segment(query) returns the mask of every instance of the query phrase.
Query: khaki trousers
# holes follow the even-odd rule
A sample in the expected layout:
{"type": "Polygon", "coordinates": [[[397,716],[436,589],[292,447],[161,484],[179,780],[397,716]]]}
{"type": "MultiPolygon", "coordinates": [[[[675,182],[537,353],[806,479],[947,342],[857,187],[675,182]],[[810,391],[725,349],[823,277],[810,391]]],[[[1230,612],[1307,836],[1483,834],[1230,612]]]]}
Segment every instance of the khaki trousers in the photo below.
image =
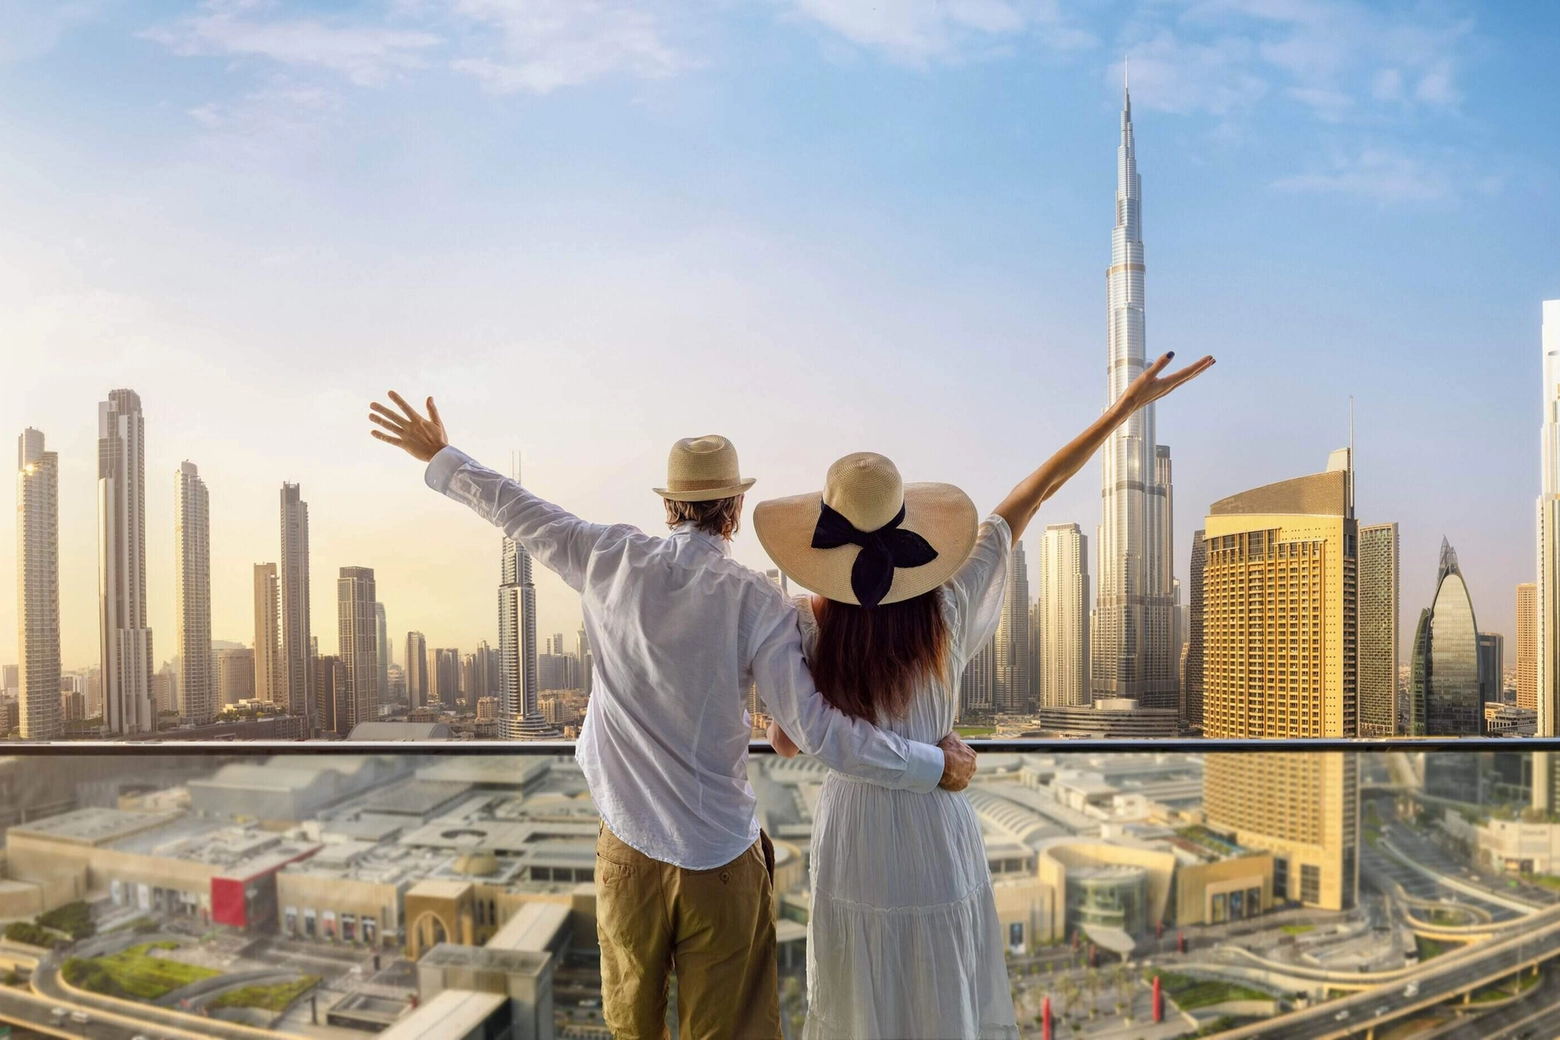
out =
{"type": "Polygon", "coordinates": [[[652,859],[620,841],[603,824],[598,838],[596,876],[598,930],[601,952],[604,1017],[616,1040],[658,1040],[666,1035],[669,978],[674,968],[678,979],[679,1040],[780,1039],[773,885],[773,848],[766,834],[734,861],[708,871],[687,870],[652,859]]]}

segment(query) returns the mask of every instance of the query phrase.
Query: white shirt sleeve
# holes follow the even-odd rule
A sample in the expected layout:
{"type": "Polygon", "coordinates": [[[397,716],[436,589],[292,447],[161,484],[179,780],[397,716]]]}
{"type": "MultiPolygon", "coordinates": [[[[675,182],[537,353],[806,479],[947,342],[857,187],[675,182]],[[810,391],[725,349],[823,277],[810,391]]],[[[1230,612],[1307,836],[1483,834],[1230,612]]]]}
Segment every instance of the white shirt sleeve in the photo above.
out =
{"type": "Polygon", "coordinates": [[[999,623],[1005,599],[1012,541],[1010,527],[1000,515],[992,514],[981,524],[975,546],[969,556],[949,582],[958,618],[955,634],[965,655],[974,655],[991,638],[999,623]]]}
{"type": "Polygon", "coordinates": [[[538,562],[559,574],[571,588],[581,592],[590,554],[609,527],[590,523],[524,489],[518,482],[487,469],[457,449],[446,446],[429,462],[424,479],[430,488],[464,504],[521,544],[538,562]]]}
{"type": "Polygon", "coordinates": [[[887,788],[928,792],[938,787],[944,770],[943,750],[934,745],[916,742],[846,715],[827,702],[817,690],[804,659],[794,608],[776,592],[762,598],[760,621],[755,628],[752,675],[777,723],[799,747],[831,768],[887,788]]]}

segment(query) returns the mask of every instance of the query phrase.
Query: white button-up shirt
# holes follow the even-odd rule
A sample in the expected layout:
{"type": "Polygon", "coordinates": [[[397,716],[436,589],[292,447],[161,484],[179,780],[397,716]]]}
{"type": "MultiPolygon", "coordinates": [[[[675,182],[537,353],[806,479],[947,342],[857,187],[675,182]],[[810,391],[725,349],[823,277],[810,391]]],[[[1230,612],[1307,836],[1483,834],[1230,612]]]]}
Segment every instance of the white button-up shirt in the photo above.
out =
{"type": "Polygon", "coordinates": [[[832,768],[887,787],[929,792],[939,784],[945,764],[940,747],[911,741],[839,712],[819,695],[803,658],[795,608],[769,579],[729,558],[726,541],[684,523],[665,538],[649,536],[631,526],[589,524],[448,446],[429,463],[425,480],[431,488],[465,504],[513,538],[580,593],[585,626],[593,656],[593,688],[575,753],[604,822],[618,838],[651,858],[688,869],[707,870],[733,861],[758,839],[755,798],[746,770],[751,727],[745,711],[745,692],[754,681],[776,720],[801,748],[832,768]]]}

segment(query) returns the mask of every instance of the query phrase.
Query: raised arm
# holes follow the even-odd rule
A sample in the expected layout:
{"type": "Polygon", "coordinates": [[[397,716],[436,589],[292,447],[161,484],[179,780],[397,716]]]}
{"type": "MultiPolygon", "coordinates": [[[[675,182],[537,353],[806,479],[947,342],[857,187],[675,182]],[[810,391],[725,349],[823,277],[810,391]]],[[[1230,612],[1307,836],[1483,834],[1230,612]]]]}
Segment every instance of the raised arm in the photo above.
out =
{"type": "Polygon", "coordinates": [[[1115,430],[1139,409],[1163,397],[1179,386],[1201,374],[1215,363],[1215,358],[1208,356],[1170,375],[1162,375],[1175,352],[1164,354],[1141,373],[1121,396],[1081,433],[1017,485],[994,511],[1009,524],[1013,541],[1017,541],[1044,501],[1050,497],[1086,463],[1115,430]]]}
{"type": "Polygon", "coordinates": [[[393,390],[388,394],[401,413],[374,401],[369,419],[380,428],[370,431],[375,438],[398,447],[427,464],[424,481],[436,491],[462,503],[520,543],[538,562],[559,574],[576,592],[581,588],[590,554],[608,528],[589,523],[524,489],[518,482],[486,468],[451,446],[433,398],[427,398],[428,417],[422,416],[393,390]]]}

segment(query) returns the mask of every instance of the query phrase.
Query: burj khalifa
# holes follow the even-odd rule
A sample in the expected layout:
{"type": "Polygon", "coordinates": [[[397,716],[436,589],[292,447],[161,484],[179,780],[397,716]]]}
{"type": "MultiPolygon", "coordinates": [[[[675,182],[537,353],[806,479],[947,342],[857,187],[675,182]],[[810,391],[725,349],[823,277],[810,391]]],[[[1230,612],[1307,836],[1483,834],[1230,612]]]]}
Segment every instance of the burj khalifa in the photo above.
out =
{"type": "MultiPolygon", "coordinates": [[[[1113,433],[1103,450],[1102,521],[1097,534],[1098,597],[1091,625],[1091,686],[1093,698],[1133,698],[1146,708],[1176,708],[1178,698],[1176,649],[1172,644],[1173,611],[1171,473],[1169,447],[1157,444],[1153,404],[1138,411],[1113,433]]],[[[1125,90],[1117,162],[1116,215],[1107,280],[1108,316],[1107,343],[1108,403],[1116,401],[1146,365],[1144,246],[1141,231],[1141,185],[1136,165],[1130,94],[1125,90]]]]}

